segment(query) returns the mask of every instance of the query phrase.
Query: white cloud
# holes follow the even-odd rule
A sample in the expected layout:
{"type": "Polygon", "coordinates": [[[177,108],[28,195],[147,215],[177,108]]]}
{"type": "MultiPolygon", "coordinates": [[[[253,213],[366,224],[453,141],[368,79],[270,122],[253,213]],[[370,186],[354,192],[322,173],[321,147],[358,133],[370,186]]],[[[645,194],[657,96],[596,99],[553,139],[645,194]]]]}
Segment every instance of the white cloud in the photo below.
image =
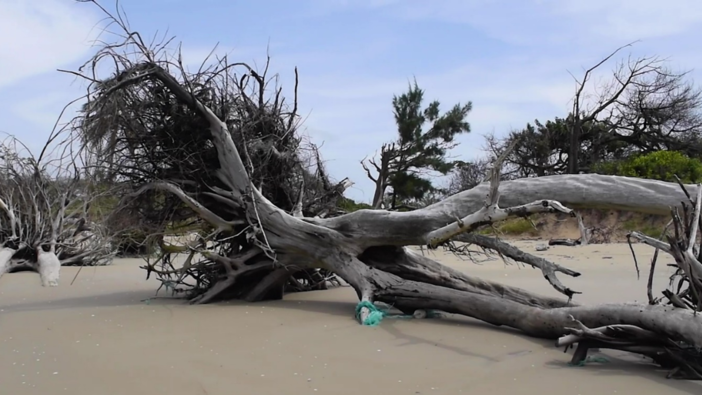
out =
{"type": "MultiPolygon", "coordinates": [[[[93,41],[101,32],[99,18],[93,7],[72,1],[60,0],[1,0],[0,6],[0,59],[0,130],[16,135],[34,151],[40,149],[65,105],[83,93],[83,83],[75,84],[75,77],[57,72],[57,68],[73,68],[76,62],[84,59],[92,49],[93,41]]],[[[73,116],[74,106],[62,120],[67,121],[73,116]]]]}
{"type": "Polygon", "coordinates": [[[0,88],[16,83],[26,78],[53,70],[64,65],[74,62],[90,50],[91,31],[97,34],[96,24],[99,19],[85,5],[63,0],[2,0],[0,4],[0,73],[0,88]]]}
{"type": "Polygon", "coordinates": [[[702,9],[698,0],[670,0],[666,1],[654,0],[591,0],[586,2],[575,0],[547,0],[539,2],[552,9],[554,14],[578,21],[582,25],[587,25],[586,33],[602,37],[615,38],[621,40],[632,40],[666,36],[683,33],[702,24],[702,9]]]}
{"type": "MultiPolygon", "coordinates": [[[[497,39],[513,44],[527,46],[539,46],[545,44],[595,45],[602,46],[602,39],[614,40],[619,44],[634,40],[664,37],[687,32],[702,25],[702,9],[698,0],[589,0],[532,0],[510,1],[478,0],[438,0],[434,1],[414,0],[378,0],[334,1],[326,0],[325,10],[349,7],[375,8],[379,12],[411,20],[433,19],[456,23],[467,23],[497,39]]],[[[698,41],[701,34],[697,33],[694,42],[698,41]]]]}

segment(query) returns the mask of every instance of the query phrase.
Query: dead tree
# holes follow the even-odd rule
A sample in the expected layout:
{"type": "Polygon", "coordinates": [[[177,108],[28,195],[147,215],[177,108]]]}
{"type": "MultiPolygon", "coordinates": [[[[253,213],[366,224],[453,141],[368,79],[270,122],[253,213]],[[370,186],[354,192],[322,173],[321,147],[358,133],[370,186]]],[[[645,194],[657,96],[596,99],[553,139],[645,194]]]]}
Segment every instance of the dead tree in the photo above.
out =
{"type": "Polygon", "coordinates": [[[371,204],[373,208],[378,209],[383,205],[386,191],[389,185],[388,183],[391,172],[390,165],[399,155],[395,147],[395,144],[382,144],[379,156],[379,163],[373,158],[368,159],[364,158],[361,162],[361,164],[366,173],[367,177],[374,182],[375,186],[373,199],[371,204]],[[373,166],[376,173],[375,177],[366,163],[367,162],[373,166]]]}
{"type": "Polygon", "coordinates": [[[600,136],[590,149],[594,151],[601,150],[615,142],[623,144],[631,151],[637,150],[647,152],[663,149],[690,151],[692,144],[699,151],[699,137],[702,132],[702,92],[686,80],[687,72],[673,72],[665,65],[665,60],[655,56],[651,57],[629,58],[617,65],[609,82],[595,87],[594,98],[587,94],[586,90],[593,75],[602,66],[623,50],[633,45],[633,43],[618,48],[596,64],[586,70],[581,80],[576,80],[576,89],[572,104],[571,115],[567,121],[569,130],[568,172],[575,175],[579,172],[581,145],[581,135],[587,133],[589,128],[597,129],[606,124],[609,131],[604,137],[600,136]]]}
{"type": "Polygon", "coordinates": [[[52,145],[61,133],[53,133],[37,159],[23,144],[13,137],[9,137],[0,144],[0,234],[0,276],[6,273],[22,270],[38,271],[43,286],[58,286],[61,265],[80,264],[108,264],[112,257],[112,251],[109,239],[100,233],[100,226],[91,222],[85,211],[93,197],[88,193],[76,162],[77,158],[70,153],[70,141],[59,141],[58,148],[52,145]]]}
{"type": "Polygon", "coordinates": [[[459,163],[452,173],[447,187],[446,193],[450,195],[466,190],[470,189],[485,181],[489,172],[490,165],[490,161],[486,159],[478,159],[473,161],[459,163]]]}
{"type": "Polygon", "coordinates": [[[691,157],[698,157],[702,151],[702,92],[694,83],[686,72],[671,71],[665,59],[653,56],[624,58],[615,65],[610,75],[603,75],[601,84],[596,77],[604,68],[631,45],[617,49],[585,71],[582,76],[575,77],[575,90],[568,116],[545,121],[536,120],[500,139],[491,136],[487,137],[488,152],[502,149],[514,139],[521,140],[506,162],[505,174],[523,177],[530,177],[569,173],[594,172],[604,163],[626,159],[636,154],[645,154],[661,150],[679,151],[691,157]]]}
{"type": "MultiPolygon", "coordinates": [[[[337,274],[354,288],[360,301],[357,317],[361,323],[367,323],[375,302],[384,302],[408,313],[433,309],[473,317],[492,324],[515,328],[530,336],[555,339],[572,333],[574,322],[590,328],[626,325],[666,341],[674,342],[699,360],[702,343],[702,317],[691,310],[667,306],[614,303],[593,306],[577,305],[570,299],[577,293],[560,282],[557,273],[576,277],[579,273],[522,252],[511,246],[468,233],[479,226],[510,217],[542,212],[562,212],[575,215],[571,208],[610,208],[636,211],[663,212],[686,196],[674,184],[662,182],[601,175],[567,175],[499,182],[501,156],[492,169],[490,181],[422,209],[406,212],[363,210],[331,218],[295,216],[271,203],[254,181],[246,144],[238,146],[236,141],[250,125],[250,118],[239,118],[216,112],[217,108],[182,69],[146,46],[138,34],[123,25],[125,41],[100,49],[92,65],[105,58],[118,68],[110,78],[94,84],[83,117],[107,117],[115,111],[101,113],[99,109],[109,104],[119,109],[120,117],[134,124],[141,122],[148,126],[149,106],[142,100],[154,89],[160,92],[162,103],[181,108],[181,119],[199,123],[189,131],[211,148],[216,159],[196,173],[162,174],[160,179],[142,179],[130,196],[160,193],[178,198],[184,207],[210,225],[210,230],[197,244],[189,246],[190,253],[182,266],[157,267],[150,265],[145,268],[160,277],[165,286],[188,290],[192,302],[203,303],[222,298],[258,300],[272,292],[279,293],[281,283],[296,271],[321,268],[337,274]],[[450,269],[408,247],[413,246],[436,248],[463,235],[473,236],[471,240],[540,269],[555,290],[568,297],[542,296],[517,288],[484,280],[450,269]]],[[[252,110],[268,108],[261,95],[250,97],[235,81],[254,80],[254,92],[264,91],[259,75],[245,64],[229,64],[223,61],[208,77],[231,82],[229,98],[243,101],[252,110]],[[234,75],[234,68],[244,69],[243,74],[234,75]]],[[[141,165],[140,157],[124,150],[118,156],[131,165],[141,165]]],[[[175,151],[161,160],[184,161],[183,151],[175,151]]],[[[160,142],[144,137],[140,142],[154,146],[160,142]]],[[[628,350],[648,355],[647,351],[632,346],[628,350]]],[[[277,112],[278,119],[285,119],[283,112],[277,112]]],[[[120,121],[106,118],[106,124],[120,121]]],[[[155,132],[146,126],[144,132],[155,132]]]]}
{"type": "MultiPolygon", "coordinates": [[[[110,158],[96,164],[100,174],[106,174],[110,181],[123,187],[117,195],[121,199],[118,210],[126,216],[112,216],[116,222],[126,217],[138,219],[126,225],[144,238],[138,241],[157,254],[146,263],[149,275],[155,270],[163,276],[165,285],[189,283],[188,294],[195,296],[205,292],[216,280],[209,267],[201,273],[195,263],[185,277],[171,273],[171,258],[176,254],[190,251],[188,246],[174,246],[163,238],[183,228],[197,234],[199,244],[227,256],[249,244],[249,239],[258,233],[258,227],[247,227],[247,221],[252,219],[236,219],[230,233],[222,233],[220,225],[202,217],[175,194],[148,185],[173,185],[199,202],[218,218],[238,218],[241,209],[230,204],[231,196],[214,192],[231,189],[229,182],[216,174],[220,165],[217,145],[206,132],[208,121],[200,116],[197,108],[192,107],[157,80],[139,77],[140,65],[116,53],[126,48],[121,44],[100,54],[120,61],[112,76],[88,76],[91,84],[88,102],[83,106],[83,115],[75,120],[76,131],[93,157],[110,158]]],[[[226,124],[252,187],[281,210],[295,217],[333,217],[342,213],[339,208],[345,190],[353,184],[347,178],[337,182],[329,176],[316,146],[304,140],[298,131],[297,89],[299,77],[296,69],[292,100],[286,99],[266,63],[261,71],[242,63],[230,63],[228,59],[208,58],[200,69],[191,73],[183,72],[180,55],[169,57],[166,51],[158,49],[151,53],[136,35],[127,45],[139,47],[150,62],[180,72],[180,81],[196,99],[226,124]]],[[[326,269],[303,267],[288,275],[278,272],[273,288],[283,285],[288,291],[323,288],[333,279],[326,269]]],[[[262,268],[238,283],[255,286],[275,268],[262,268]]],[[[267,291],[251,298],[266,298],[280,295],[279,289],[268,295],[267,291]]],[[[168,46],[168,42],[156,46],[168,46]]]]}

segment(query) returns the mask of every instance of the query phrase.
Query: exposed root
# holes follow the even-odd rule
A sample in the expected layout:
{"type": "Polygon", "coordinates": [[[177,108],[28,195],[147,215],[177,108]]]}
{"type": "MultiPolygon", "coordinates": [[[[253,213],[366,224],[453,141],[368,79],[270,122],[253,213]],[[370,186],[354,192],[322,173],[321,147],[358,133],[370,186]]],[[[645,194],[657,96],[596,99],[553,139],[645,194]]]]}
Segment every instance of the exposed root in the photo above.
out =
{"type": "Polygon", "coordinates": [[[190,300],[191,304],[203,304],[209,302],[233,285],[237,278],[233,275],[228,275],[223,279],[221,279],[215,282],[213,286],[209,288],[206,292],[190,300]]]}
{"type": "MultiPolygon", "coordinates": [[[[647,288],[649,299],[649,303],[654,304],[660,302],[653,298],[651,291],[654,271],[656,267],[655,262],[659,251],[665,252],[673,257],[675,261],[676,270],[671,279],[671,286],[662,293],[668,304],[681,308],[686,308],[696,311],[702,311],[702,265],[698,256],[701,252],[697,241],[699,237],[698,232],[702,210],[700,206],[702,202],[702,188],[698,188],[695,200],[689,199],[690,205],[682,204],[683,217],[676,208],[671,210],[673,230],[674,235],[668,235],[667,226],[664,232],[669,243],[642,234],[638,232],[633,232],[627,235],[657,249],[651,267],[647,288]],[[692,211],[688,209],[694,207],[692,211]]],[[[632,248],[632,252],[638,273],[638,264],[632,248]]],[[[684,192],[689,196],[683,185],[684,192]]]]}
{"type": "Polygon", "coordinates": [[[255,302],[270,299],[282,299],[286,284],[295,271],[292,269],[284,268],[280,268],[270,272],[248,292],[243,297],[243,299],[249,302],[255,302]]]}
{"type": "Polygon", "coordinates": [[[590,329],[580,321],[570,316],[576,327],[566,329],[571,334],[560,337],[556,343],[556,347],[568,347],[578,343],[577,348],[572,357],[571,364],[576,365],[582,364],[587,358],[589,349],[613,349],[640,354],[650,358],[662,367],[671,369],[668,375],[669,378],[674,378],[698,380],[702,380],[702,352],[700,346],[693,346],[685,343],[634,325],[610,325],[590,329]]]}

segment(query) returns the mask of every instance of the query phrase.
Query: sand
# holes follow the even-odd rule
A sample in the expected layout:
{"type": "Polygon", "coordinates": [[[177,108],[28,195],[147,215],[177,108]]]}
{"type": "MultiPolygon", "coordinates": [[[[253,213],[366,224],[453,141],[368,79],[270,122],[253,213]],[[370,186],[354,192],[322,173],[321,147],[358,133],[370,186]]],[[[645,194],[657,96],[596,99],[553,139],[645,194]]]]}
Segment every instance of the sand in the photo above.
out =
{"type": "MultiPolygon", "coordinates": [[[[349,288],[289,295],[282,301],[248,304],[236,302],[192,307],[176,300],[162,299],[143,301],[153,296],[157,283],[144,280],[144,272],[137,267],[142,261],[123,259],[108,267],[84,269],[73,286],[69,285],[76,268],[64,268],[59,288],[42,288],[35,273],[14,273],[0,278],[0,394],[140,395],[249,394],[253,395],[318,394],[615,394],[701,394],[702,384],[665,379],[665,373],[637,357],[621,352],[604,352],[610,362],[576,367],[568,366],[570,356],[555,348],[552,342],[528,338],[512,330],[494,327],[468,318],[448,318],[436,320],[386,320],[378,327],[363,327],[354,322],[355,293],[349,288]]],[[[561,277],[566,284],[584,292],[579,301],[590,303],[645,300],[645,276],[637,280],[627,244],[553,248],[541,254],[584,273],[579,279],[561,277]]],[[[439,252],[434,255],[446,264],[471,273],[554,296],[554,292],[537,271],[528,268],[505,265],[497,259],[477,265],[439,252]]],[[[652,249],[637,245],[643,272],[647,271],[652,249]]],[[[665,285],[667,270],[662,270],[656,280],[660,288],[665,285]]],[[[534,252],[534,242],[518,242],[522,246],[534,252]]]]}

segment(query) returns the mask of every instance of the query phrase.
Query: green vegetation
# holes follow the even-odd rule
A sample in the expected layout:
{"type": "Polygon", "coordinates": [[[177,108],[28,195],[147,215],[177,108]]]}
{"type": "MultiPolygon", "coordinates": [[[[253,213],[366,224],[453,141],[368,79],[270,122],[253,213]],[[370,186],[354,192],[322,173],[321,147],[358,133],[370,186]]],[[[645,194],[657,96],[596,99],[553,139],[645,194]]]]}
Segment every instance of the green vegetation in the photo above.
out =
{"type": "Polygon", "coordinates": [[[642,216],[638,215],[631,218],[622,222],[621,227],[624,230],[628,232],[631,231],[637,231],[650,237],[659,238],[664,230],[664,226],[657,225],[650,221],[645,220],[642,216]]]}
{"type": "MultiPolygon", "coordinates": [[[[524,218],[513,218],[494,224],[494,227],[500,235],[501,234],[511,236],[537,236],[538,232],[529,220],[524,218]]],[[[495,233],[492,227],[488,226],[478,231],[479,234],[486,235],[491,235],[495,233]]]]}
{"type": "Polygon", "coordinates": [[[529,220],[525,218],[514,218],[502,222],[497,225],[497,228],[500,232],[510,236],[525,235],[535,236],[538,232],[536,230],[529,220]]]}
{"type": "Polygon", "coordinates": [[[452,141],[456,135],[470,131],[470,126],[465,120],[472,107],[470,102],[464,105],[457,104],[445,114],[440,115],[440,104],[437,100],[432,102],[422,111],[422,104],[424,100],[424,92],[415,82],[405,94],[393,97],[392,101],[395,119],[398,129],[398,138],[395,143],[394,156],[390,163],[389,185],[393,188],[392,197],[392,207],[409,199],[422,199],[425,194],[435,190],[430,180],[420,176],[416,170],[429,169],[445,174],[454,168],[455,162],[446,160],[447,150],[453,147],[452,141]],[[426,129],[427,122],[432,124],[426,129]]]}
{"type": "Polygon", "coordinates": [[[675,182],[675,174],[685,183],[697,183],[702,181],[702,161],[696,158],[691,158],[680,152],[676,151],[658,151],[653,153],[634,155],[624,160],[618,161],[603,162],[594,167],[595,172],[602,174],[618,175],[625,176],[660,180],[664,181],[675,182]]]}
{"type": "Polygon", "coordinates": [[[512,235],[521,235],[529,233],[532,234],[536,234],[536,230],[534,228],[532,224],[528,219],[522,218],[518,218],[514,219],[505,221],[498,226],[498,230],[505,234],[512,235]]]}
{"type": "Polygon", "coordinates": [[[348,212],[352,212],[357,211],[363,209],[371,209],[372,207],[371,205],[364,203],[358,203],[352,199],[346,197],[342,197],[338,202],[338,207],[342,210],[348,212]]]}
{"type": "Polygon", "coordinates": [[[367,175],[377,184],[372,206],[378,208],[385,197],[385,192],[388,187],[392,188],[389,197],[390,202],[389,206],[393,208],[422,200],[427,194],[437,191],[430,178],[426,177],[427,173],[432,171],[447,175],[458,163],[447,158],[447,152],[458,144],[453,141],[457,135],[470,132],[470,126],[466,119],[472,108],[472,103],[456,104],[444,114],[440,114],[440,101],[433,101],[423,108],[424,92],[416,82],[409,87],[407,92],[399,96],[394,96],[392,102],[394,116],[397,127],[397,138],[390,144],[383,145],[379,163],[370,160],[378,174],[374,177],[366,166],[367,175]]]}
{"type": "MultiPolygon", "coordinates": [[[[587,210],[581,214],[588,218],[605,218],[610,215],[614,215],[614,221],[608,220],[609,224],[599,222],[589,223],[590,226],[601,226],[618,240],[622,242],[625,234],[632,231],[637,231],[654,238],[659,238],[664,229],[667,218],[636,213],[618,212],[607,212],[598,214],[598,210],[587,210]]],[[[559,229],[564,225],[572,231],[576,231],[577,223],[570,218],[568,224],[558,225],[554,222],[553,214],[535,214],[531,218],[534,223],[546,225],[543,229],[534,227],[529,219],[521,218],[513,218],[494,224],[494,228],[489,226],[482,227],[476,233],[489,236],[496,235],[500,236],[558,238],[559,229]]],[[[556,222],[564,221],[556,219],[556,222]]]]}

